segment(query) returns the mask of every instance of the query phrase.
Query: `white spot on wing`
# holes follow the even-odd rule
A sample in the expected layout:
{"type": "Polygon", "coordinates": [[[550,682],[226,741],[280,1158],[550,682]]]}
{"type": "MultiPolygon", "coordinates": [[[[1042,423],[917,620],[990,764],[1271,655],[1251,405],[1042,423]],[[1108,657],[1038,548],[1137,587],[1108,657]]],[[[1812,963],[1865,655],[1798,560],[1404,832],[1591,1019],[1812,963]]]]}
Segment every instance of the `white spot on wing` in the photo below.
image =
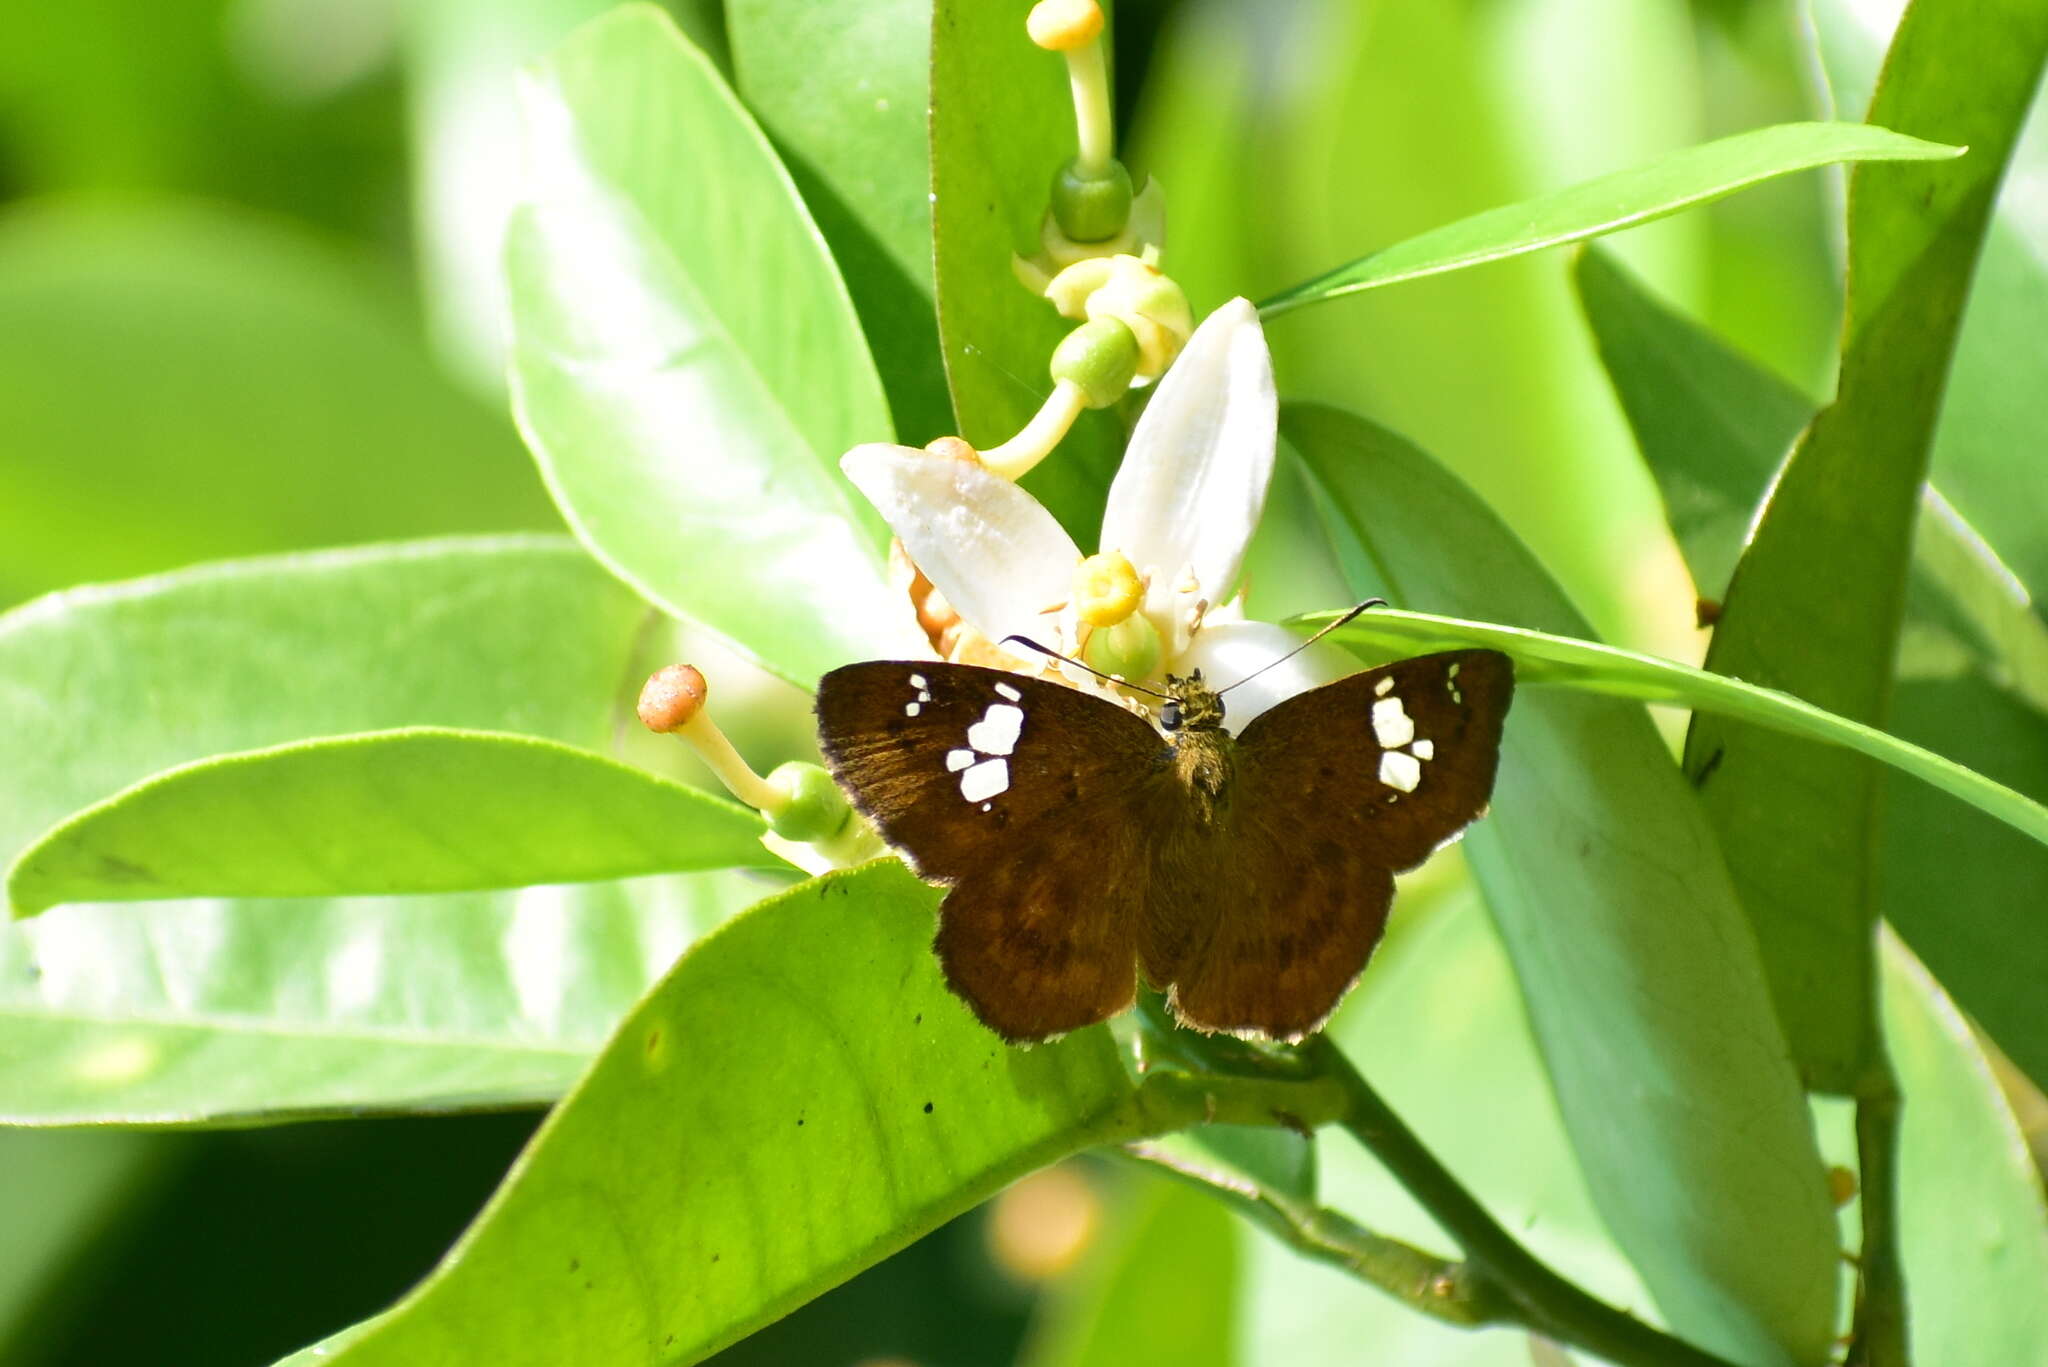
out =
{"type": "Polygon", "coordinates": [[[1376,696],[1384,697],[1391,692],[1394,686],[1394,679],[1390,676],[1380,679],[1374,688],[1376,696]]]}
{"type": "Polygon", "coordinates": [[[1007,761],[1001,757],[981,761],[966,769],[961,778],[961,790],[963,797],[970,802],[981,802],[1005,792],[1010,784],[1007,761]]]}
{"type": "Polygon", "coordinates": [[[948,772],[956,772],[968,768],[976,762],[976,753],[970,749],[953,749],[948,752],[945,763],[948,772]]]}
{"type": "Polygon", "coordinates": [[[918,690],[924,690],[928,688],[928,679],[921,674],[913,673],[910,677],[909,682],[911,687],[918,690]]]}
{"type": "Polygon", "coordinates": [[[905,716],[914,717],[918,716],[921,710],[921,703],[914,701],[905,705],[905,716]]]}
{"type": "Polygon", "coordinates": [[[1425,761],[1432,760],[1434,756],[1434,749],[1433,742],[1428,739],[1421,739],[1415,741],[1409,748],[1415,757],[1425,761]]]}
{"type": "Polygon", "coordinates": [[[1413,793],[1419,784],[1421,776],[1421,762],[1414,757],[1403,752],[1389,751],[1382,754],[1378,777],[1382,783],[1405,793],[1413,793]]]}
{"type": "Polygon", "coordinates": [[[1021,708],[1007,703],[989,705],[981,721],[969,727],[966,738],[969,745],[985,755],[1007,756],[1013,751],[1024,721],[1024,713],[1021,708]]]}
{"type": "Polygon", "coordinates": [[[1007,683],[996,683],[995,688],[997,693],[1012,702],[1020,702],[1022,697],[1021,692],[1007,683]]]}
{"type": "Polygon", "coordinates": [[[1415,728],[1399,697],[1384,697],[1375,701],[1372,712],[1372,721],[1378,743],[1384,748],[1393,749],[1407,744],[1415,738],[1415,728]]]}

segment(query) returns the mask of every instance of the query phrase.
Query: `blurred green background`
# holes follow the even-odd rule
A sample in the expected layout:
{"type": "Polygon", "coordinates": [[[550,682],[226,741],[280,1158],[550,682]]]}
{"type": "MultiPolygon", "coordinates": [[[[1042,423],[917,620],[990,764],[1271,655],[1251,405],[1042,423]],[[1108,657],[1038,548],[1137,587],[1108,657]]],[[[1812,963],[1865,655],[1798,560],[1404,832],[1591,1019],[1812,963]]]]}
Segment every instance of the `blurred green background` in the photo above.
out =
{"type": "MultiPolygon", "coordinates": [[[[0,608],[55,589],[231,556],[443,533],[560,526],[504,412],[496,241],[519,174],[513,75],[605,0],[75,0],[0,8],[0,608]]],[[[1202,310],[1234,294],[1261,296],[1373,247],[1466,214],[1735,130],[1830,112],[1808,5],[1782,0],[1122,0],[1115,15],[1120,114],[1132,162],[1168,188],[1169,266],[1202,310]]],[[[209,1134],[0,1132],[0,1361],[18,1367],[136,1362],[256,1367],[385,1305],[431,1265],[488,1194],[535,1120],[517,1115],[372,1120],[209,1134]]],[[[1432,448],[1501,508],[1612,640],[1694,659],[1693,595],[1573,298],[1565,258],[1552,253],[1367,296],[1277,320],[1270,332],[1283,391],[1358,407],[1432,448]]],[[[730,1362],[993,1364],[1041,1353],[1115,1285],[1076,1273],[1134,1240],[1271,1264],[1273,1251],[1133,1169],[1091,1161],[1039,1176],[723,1356],[730,1362]]],[[[1828,389],[1838,308],[1838,177],[1798,176],[1616,240],[1614,250],[1665,297],[1813,396],[1828,389]]],[[[1994,444],[1953,441],[1941,453],[1945,474],[2032,583],[2048,580],[2048,518],[2004,509],[1994,444]]],[[[1819,3],[1838,72],[1868,72],[1896,4],[1819,3]]],[[[668,8],[713,53],[724,52],[717,0],[676,0],[668,8]]],[[[1461,898],[1408,899],[1402,938],[1436,916],[1467,918],[1461,898]]],[[[760,744],[793,747],[807,728],[795,698],[760,744]]],[[[1440,993],[1414,1006],[1470,1028],[1471,1009],[1440,993]]],[[[1971,403],[2008,403],[1992,377],[1971,403]]]]}

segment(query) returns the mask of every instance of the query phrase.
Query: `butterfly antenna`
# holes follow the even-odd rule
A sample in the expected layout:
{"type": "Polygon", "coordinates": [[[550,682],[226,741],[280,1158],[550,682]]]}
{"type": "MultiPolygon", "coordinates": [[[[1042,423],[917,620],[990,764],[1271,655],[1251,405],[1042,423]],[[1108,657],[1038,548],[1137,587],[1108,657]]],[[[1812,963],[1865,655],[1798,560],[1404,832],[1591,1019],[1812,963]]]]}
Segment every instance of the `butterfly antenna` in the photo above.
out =
{"type": "Polygon", "coordinates": [[[1347,624],[1372,607],[1385,607],[1389,605],[1386,599],[1375,597],[1364,600],[1324,627],[1283,656],[1274,660],[1218,691],[1219,696],[1290,660],[1335,630],[1347,624]]]}
{"type": "Polygon", "coordinates": [[[1161,699],[1171,701],[1170,695],[1097,670],[1081,661],[1053,650],[1025,636],[1013,634],[1005,637],[997,644],[1006,645],[1014,642],[1040,654],[1075,666],[1112,685],[1127,688],[1161,699]]]}

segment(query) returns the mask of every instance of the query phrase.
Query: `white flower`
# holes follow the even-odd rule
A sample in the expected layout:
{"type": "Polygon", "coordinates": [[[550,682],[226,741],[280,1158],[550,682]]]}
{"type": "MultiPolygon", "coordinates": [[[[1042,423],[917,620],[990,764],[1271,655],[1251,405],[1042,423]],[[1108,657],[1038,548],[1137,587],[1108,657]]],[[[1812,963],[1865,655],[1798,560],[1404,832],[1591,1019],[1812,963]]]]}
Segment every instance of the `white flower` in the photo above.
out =
{"type": "MultiPolygon", "coordinates": [[[[1216,310],[1196,329],[1141,417],[1107,498],[1100,549],[1126,558],[1143,588],[1137,611],[1157,634],[1161,658],[1144,682],[1156,687],[1165,673],[1186,675],[1198,667],[1211,687],[1225,687],[1278,660],[1300,642],[1275,624],[1243,620],[1229,601],[1264,504],[1275,458],[1277,403],[1269,355],[1255,309],[1241,297],[1216,310]]],[[[994,643],[1019,634],[1078,655],[1086,631],[1074,603],[1082,553],[1049,512],[1020,487],[973,462],[876,443],[847,452],[841,468],[881,512],[913,560],[968,625],[994,643]]],[[[1344,656],[1317,648],[1269,671],[1229,696],[1229,720],[1235,728],[1284,698],[1346,673],[1344,656]]]]}

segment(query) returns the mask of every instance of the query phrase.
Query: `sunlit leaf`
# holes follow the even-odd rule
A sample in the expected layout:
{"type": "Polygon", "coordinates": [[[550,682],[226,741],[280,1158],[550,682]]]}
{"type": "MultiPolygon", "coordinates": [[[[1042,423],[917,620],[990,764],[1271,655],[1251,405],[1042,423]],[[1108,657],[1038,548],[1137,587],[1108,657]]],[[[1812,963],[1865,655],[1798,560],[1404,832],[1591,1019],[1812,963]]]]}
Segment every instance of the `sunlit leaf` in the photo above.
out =
{"type": "Polygon", "coordinates": [[[1383,249],[1262,301],[1261,312],[1269,316],[1343,295],[1477,265],[1626,229],[1705,203],[1775,176],[1845,161],[1949,160],[1961,150],[1863,124],[1781,124],[1671,153],[1647,165],[1615,173],[1515,205],[1500,207],[1383,249]]]}
{"type": "MultiPolygon", "coordinates": [[[[1074,325],[1019,283],[1012,266],[1013,255],[1036,253],[1053,175],[1075,152],[1074,118],[1063,59],[1031,45],[1024,28],[1032,0],[935,0],[933,6],[931,100],[931,182],[937,318],[959,434],[982,449],[1007,440],[1023,428],[1053,388],[1047,367],[1052,350],[1074,325]]],[[[1112,416],[1085,413],[1058,451],[1023,480],[1081,544],[1094,544],[1107,487],[1121,451],[1123,436],[1112,416]]]]}
{"type": "Polygon", "coordinates": [[[554,1364],[570,1361],[694,1362],[848,1276],[1049,1159],[1093,1142],[1132,1090],[1106,1031],[1096,1027],[1030,1050],[1010,1049],[978,1025],[944,986],[929,946],[936,893],[891,860],[798,886],[705,939],[630,1015],[574,1094],[556,1111],[460,1248],[398,1309],[330,1359],[347,1367],[554,1364]]]}
{"type": "Polygon", "coordinates": [[[749,808],[581,749],[537,738],[437,728],[411,728],[316,740],[202,760],[157,775],[71,817],[23,852],[7,872],[6,888],[15,915],[30,915],[63,902],[156,900],[197,896],[302,897],[459,892],[741,866],[775,867],[778,861],[758,843],[766,824],[749,808]]]}
{"type": "Polygon", "coordinates": [[[844,275],[894,411],[896,429],[903,440],[918,445],[955,430],[933,312],[932,247],[928,127],[932,0],[729,0],[726,6],[738,89],[777,146],[844,275]]]}
{"type": "MultiPolygon", "coordinates": [[[[1807,428],[1779,475],[1735,573],[1707,658],[1708,669],[1789,691],[1849,720],[1881,725],[1889,710],[1913,529],[1957,332],[1995,192],[2048,56],[2048,10],[2024,0],[1999,0],[1965,7],[1915,6],[1902,25],[1871,112],[1872,120],[1970,147],[1970,156],[1952,164],[1860,168],[1851,176],[1849,286],[1843,360],[1836,399],[1807,428]]],[[[1762,945],[1775,999],[1805,1080],[1818,1090],[1853,1091],[1877,1062],[1874,875],[1882,794],[1876,770],[1841,752],[1761,738],[1705,715],[1688,732],[1685,763],[1724,847],[1748,916],[1762,945]]]]}
{"type": "MultiPolygon", "coordinates": [[[[1708,826],[1645,713],[1630,703],[1522,689],[1509,719],[1491,814],[1463,842],[1517,973],[1567,1128],[1599,1210],[1675,1328],[1693,1341],[1743,1360],[1808,1362],[1822,1357],[1833,1328],[1835,1237],[1820,1162],[1754,948],[1708,826]]],[[[1541,568],[1474,496],[1412,446],[1334,409],[1283,409],[1282,428],[1327,492],[1337,533],[1353,542],[1361,592],[1379,590],[1412,606],[1499,617],[1582,638],[1588,630],[1541,568]]]]}
{"type": "Polygon", "coordinates": [[[628,4],[585,26],[537,70],[524,91],[531,179],[508,235],[515,405],[522,427],[567,518],[594,554],[651,601],[717,632],[774,671],[805,685],[843,661],[914,649],[917,636],[882,580],[882,523],[836,469],[845,449],[891,435],[887,406],[839,273],[774,152],[709,63],[657,8],[628,4]]]}
{"type": "MultiPolygon", "coordinates": [[[[1652,299],[1607,258],[1588,251],[1575,272],[1583,305],[1696,579],[1709,594],[1720,594],[1781,455],[1810,414],[1807,402],[1782,382],[1652,299]]],[[[1928,487],[1921,494],[1899,680],[1891,724],[1898,734],[2038,801],[2048,798],[2048,629],[2010,571],[1936,491],[1928,487]]],[[[1919,785],[1893,785],[1886,800],[1880,906],[1973,1014],[2033,1078],[2048,1081],[2048,1026],[2038,1008],[2039,984],[2048,977],[2048,941],[2034,932],[2035,911],[2048,893],[2048,848],[1965,814],[1919,785]]]]}

